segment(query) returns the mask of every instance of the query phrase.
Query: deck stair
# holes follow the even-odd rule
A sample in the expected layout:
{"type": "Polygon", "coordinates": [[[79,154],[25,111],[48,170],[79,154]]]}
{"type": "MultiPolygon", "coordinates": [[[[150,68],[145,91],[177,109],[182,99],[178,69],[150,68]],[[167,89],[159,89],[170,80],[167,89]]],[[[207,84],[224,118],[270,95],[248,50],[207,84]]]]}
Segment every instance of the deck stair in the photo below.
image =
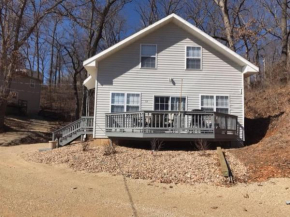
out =
{"type": "Polygon", "coordinates": [[[93,117],[81,117],[81,118],[57,130],[52,133],[52,141],[54,141],[57,139],[59,140],[59,144],[60,146],[64,146],[68,144],[81,136],[94,133],[93,132],[93,117]]]}

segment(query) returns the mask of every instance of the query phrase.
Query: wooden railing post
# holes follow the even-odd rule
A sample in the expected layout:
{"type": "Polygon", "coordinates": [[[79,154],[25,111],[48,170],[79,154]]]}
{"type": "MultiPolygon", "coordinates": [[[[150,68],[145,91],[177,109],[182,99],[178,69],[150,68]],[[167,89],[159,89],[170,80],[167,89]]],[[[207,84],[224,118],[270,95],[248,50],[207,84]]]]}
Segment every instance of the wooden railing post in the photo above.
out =
{"type": "Polygon", "coordinates": [[[215,120],[216,118],[215,113],[212,113],[212,124],[213,132],[214,136],[216,132],[216,124],[215,120]]]}
{"type": "Polygon", "coordinates": [[[179,113],[179,115],[177,117],[177,121],[178,133],[180,133],[181,123],[181,113],[179,113]]]}
{"type": "Polygon", "coordinates": [[[141,115],[142,115],[142,132],[144,132],[145,126],[145,112],[143,111],[141,115]]]}
{"type": "Polygon", "coordinates": [[[227,115],[223,116],[225,117],[225,131],[226,129],[225,134],[229,133],[227,132],[228,130],[228,116],[227,115]]]}

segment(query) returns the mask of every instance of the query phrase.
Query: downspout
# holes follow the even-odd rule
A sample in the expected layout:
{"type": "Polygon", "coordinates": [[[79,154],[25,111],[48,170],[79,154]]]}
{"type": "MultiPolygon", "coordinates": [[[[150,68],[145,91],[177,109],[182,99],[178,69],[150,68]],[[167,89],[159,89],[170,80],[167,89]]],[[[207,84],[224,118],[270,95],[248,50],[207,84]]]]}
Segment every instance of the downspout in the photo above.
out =
{"type": "Polygon", "coordinates": [[[94,105],[94,117],[93,122],[94,120],[93,125],[93,138],[96,138],[96,123],[97,117],[96,119],[97,113],[97,100],[98,86],[97,75],[98,73],[96,69],[95,82],[95,90],[94,105]]]}

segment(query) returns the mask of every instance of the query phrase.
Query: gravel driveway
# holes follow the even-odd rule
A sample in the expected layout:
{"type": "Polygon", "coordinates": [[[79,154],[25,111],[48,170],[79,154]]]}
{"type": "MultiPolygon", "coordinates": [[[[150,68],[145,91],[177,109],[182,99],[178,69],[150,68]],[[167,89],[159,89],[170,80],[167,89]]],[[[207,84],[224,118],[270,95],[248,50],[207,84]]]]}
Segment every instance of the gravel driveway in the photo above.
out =
{"type": "Polygon", "coordinates": [[[290,199],[290,179],[273,179],[265,183],[241,184],[230,187],[221,187],[205,184],[183,185],[153,183],[149,181],[130,179],[119,175],[113,176],[106,173],[98,173],[76,172],[65,166],[49,165],[25,161],[21,156],[38,149],[47,147],[47,144],[35,144],[9,147],[0,147],[0,216],[93,216],[219,216],[289,216],[290,206],[285,205],[285,201],[290,199]]]}

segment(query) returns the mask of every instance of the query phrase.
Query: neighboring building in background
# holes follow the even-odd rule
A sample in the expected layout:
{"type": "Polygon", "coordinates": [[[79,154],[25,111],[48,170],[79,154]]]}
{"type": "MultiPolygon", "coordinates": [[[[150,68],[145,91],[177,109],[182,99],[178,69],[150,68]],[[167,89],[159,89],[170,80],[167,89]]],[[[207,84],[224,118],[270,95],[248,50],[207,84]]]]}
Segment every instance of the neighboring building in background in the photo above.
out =
{"type": "MultiPolygon", "coordinates": [[[[21,111],[22,113],[30,115],[37,114],[40,109],[40,97],[41,93],[42,75],[40,74],[38,78],[38,73],[27,69],[21,69],[16,72],[11,84],[10,92],[10,96],[8,101],[8,105],[7,112],[9,113],[16,109],[21,111]]],[[[0,79],[0,84],[3,83],[3,79],[0,79]]]]}

